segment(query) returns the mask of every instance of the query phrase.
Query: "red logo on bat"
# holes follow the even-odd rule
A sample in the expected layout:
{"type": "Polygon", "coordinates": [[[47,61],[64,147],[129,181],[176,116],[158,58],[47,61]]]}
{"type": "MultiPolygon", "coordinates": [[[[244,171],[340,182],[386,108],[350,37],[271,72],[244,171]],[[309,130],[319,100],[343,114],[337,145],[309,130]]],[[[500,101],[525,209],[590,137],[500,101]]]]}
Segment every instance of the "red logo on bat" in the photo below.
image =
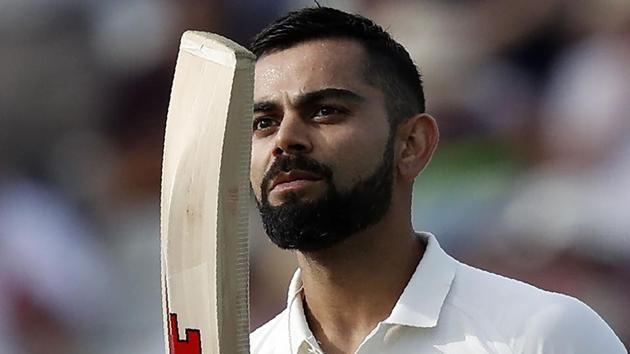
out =
{"type": "Polygon", "coordinates": [[[200,331],[196,329],[185,329],[186,336],[184,340],[180,340],[179,337],[177,315],[172,312],[169,316],[169,323],[170,331],[169,336],[170,350],[170,354],[202,354],[201,339],[200,331]]]}

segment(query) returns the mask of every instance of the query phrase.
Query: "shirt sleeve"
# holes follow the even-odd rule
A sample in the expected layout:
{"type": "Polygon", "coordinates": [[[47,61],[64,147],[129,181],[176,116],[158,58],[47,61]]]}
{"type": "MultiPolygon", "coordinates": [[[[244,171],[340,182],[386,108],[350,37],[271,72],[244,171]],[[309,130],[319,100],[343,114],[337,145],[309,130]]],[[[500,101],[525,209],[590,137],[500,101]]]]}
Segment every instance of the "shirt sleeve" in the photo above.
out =
{"type": "Polygon", "coordinates": [[[514,353],[531,354],[589,354],[596,353],[619,354],[628,354],[627,349],[609,326],[598,314],[585,304],[574,298],[563,296],[532,314],[522,335],[517,342],[514,353]]]}

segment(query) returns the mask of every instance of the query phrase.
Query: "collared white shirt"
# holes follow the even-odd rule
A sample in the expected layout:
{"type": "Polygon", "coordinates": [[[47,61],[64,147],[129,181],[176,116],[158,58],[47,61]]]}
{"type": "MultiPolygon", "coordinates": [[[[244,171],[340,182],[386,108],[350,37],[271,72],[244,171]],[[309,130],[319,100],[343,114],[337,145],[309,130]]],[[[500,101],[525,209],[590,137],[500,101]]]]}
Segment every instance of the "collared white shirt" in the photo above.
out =
{"type": "MultiPolygon", "coordinates": [[[[443,251],[434,236],[428,233],[418,233],[427,243],[426,250],[417,268],[388,318],[378,324],[356,350],[356,354],[388,353],[403,354],[407,353],[508,354],[628,354],[622,343],[610,328],[593,310],[578,300],[561,294],[544,291],[527,284],[474,268],[458,262],[443,251]]],[[[299,268],[290,283],[287,308],[274,318],[251,334],[251,354],[322,354],[323,352],[309,328],[304,313],[301,293],[302,287],[299,268]]]]}

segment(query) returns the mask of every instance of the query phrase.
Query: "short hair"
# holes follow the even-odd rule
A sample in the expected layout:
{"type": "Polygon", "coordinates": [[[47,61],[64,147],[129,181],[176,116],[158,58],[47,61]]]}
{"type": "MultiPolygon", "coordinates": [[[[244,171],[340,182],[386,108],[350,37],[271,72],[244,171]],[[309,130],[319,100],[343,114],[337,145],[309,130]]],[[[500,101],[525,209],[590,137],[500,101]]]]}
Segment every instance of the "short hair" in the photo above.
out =
{"type": "Polygon", "coordinates": [[[413,115],[425,112],[425,101],[421,76],[418,69],[405,48],[393,39],[389,33],[369,19],[356,14],[351,14],[328,7],[313,7],[291,12],[267,26],[255,37],[250,48],[258,58],[271,53],[283,50],[304,42],[321,39],[346,39],[355,40],[361,44],[367,53],[367,66],[365,73],[368,83],[381,89],[384,93],[390,126],[395,128],[402,122],[413,115]]]}

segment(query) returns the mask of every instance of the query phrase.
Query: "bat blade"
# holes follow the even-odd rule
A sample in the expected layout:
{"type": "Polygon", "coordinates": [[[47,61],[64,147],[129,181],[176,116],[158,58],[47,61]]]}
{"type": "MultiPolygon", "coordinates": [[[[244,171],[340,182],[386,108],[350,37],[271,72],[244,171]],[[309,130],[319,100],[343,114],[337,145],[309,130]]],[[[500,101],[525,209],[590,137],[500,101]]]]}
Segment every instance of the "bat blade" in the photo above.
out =
{"type": "Polygon", "coordinates": [[[188,31],[182,35],[169,105],[164,146],[161,199],[161,257],[164,324],[167,354],[222,354],[249,353],[248,255],[247,236],[249,189],[249,169],[253,88],[253,54],[231,41],[211,33],[188,31]]]}

